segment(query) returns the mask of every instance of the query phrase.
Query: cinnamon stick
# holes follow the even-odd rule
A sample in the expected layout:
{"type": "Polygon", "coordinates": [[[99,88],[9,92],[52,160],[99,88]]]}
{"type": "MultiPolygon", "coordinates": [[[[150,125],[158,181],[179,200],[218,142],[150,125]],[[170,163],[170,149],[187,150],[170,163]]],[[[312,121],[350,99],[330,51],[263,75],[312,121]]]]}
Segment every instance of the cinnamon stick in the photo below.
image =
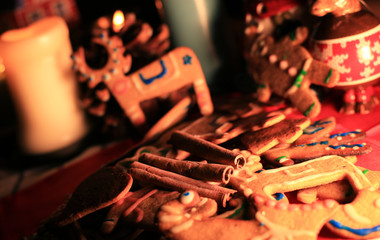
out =
{"type": "Polygon", "coordinates": [[[151,184],[180,192],[183,192],[187,190],[193,190],[199,193],[200,196],[207,197],[213,199],[224,206],[226,206],[226,202],[231,198],[231,194],[235,193],[237,190],[230,189],[215,185],[213,185],[197,180],[174,173],[157,168],[138,162],[134,162],[130,164],[128,172],[132,175],[133,179],[139,182],[146,184],[151,184]]]}
{"type": "Polygon", "coordinates": [[[229,165],[197,162],[184,160],[179,160],[165,157],[149,153],[144,153],[139,156],[139,162],[141,162],[158,168],[177,173],[188,177],[197,179],[205,181],[210,181],[221,182],[225,184],[229,182],[234,170],[232,166],[229,165]]]}
{"type": "Polygon", "coordinates": [[[184,150],[198,156],[203,158],[211,162],[224,164],[233,166],[236,168],[241,168],[245,166],[246,160],[242,154],[236,153],[230,150],[208,141],[193,136],[193,135],[177,130],[172,133],[169,143],[173,145],[179,149],[184,150]]]}

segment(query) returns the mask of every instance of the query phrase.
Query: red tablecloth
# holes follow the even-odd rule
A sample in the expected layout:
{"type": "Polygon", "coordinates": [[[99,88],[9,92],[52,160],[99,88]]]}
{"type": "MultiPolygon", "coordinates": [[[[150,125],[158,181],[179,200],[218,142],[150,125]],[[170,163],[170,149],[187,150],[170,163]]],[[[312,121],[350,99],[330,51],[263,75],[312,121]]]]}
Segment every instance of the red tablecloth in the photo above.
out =
{"type": "MultiPolygon", "coordinates": [[[[19,239],[24,236],[32,234],[36,229],[39,223],[50,215],[64,200],[84,178],[105,164],[121,156],[132,144],[129,140],[128,141],[115,144],[79,161],[75,164],[69,166],[21,191],[6,197],[0,199],[0,239],[19,239]]],[[[363,114],[346,115],[338,113],[337,109],[340,101],[339,96],[331,96],[335,92],[330,92],[330,96],[324,101],[322,111],[318,117],[318,119],[330,116],[334,116],[337,122],[336,131],[349,131],[359,129],[366,131],[367,137],[365,141],[373,147],[372,153],[364,155],[358,156],[358,160],[357,165],[364,167],[371,170],[380,170],[380,164],[378,164],[378,159],[380,155],[380,105],[375,108],[370,114],[362,115],[363,114]]],[[[320,235],[319,239],[323,240],[330,239],[340,239],[332,234],[325,228],[320,235]]],[[[380,87],[375,87],[375,94],[380,98],[380,87]]]]}

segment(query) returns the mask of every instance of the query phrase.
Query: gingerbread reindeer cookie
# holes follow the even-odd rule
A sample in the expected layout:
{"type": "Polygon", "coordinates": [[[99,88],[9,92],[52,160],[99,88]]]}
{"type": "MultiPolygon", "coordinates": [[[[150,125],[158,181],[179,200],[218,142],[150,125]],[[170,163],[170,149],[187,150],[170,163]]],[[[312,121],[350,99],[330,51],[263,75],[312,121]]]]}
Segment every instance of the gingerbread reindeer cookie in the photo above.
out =
{"type": "MultiPolygon", "coordinates": [[[[196,94],[198,105],[202,114],[207,115],[213,113],[213,105],[209,91],[199,60],[193,51],[186,47],[180,47],[175,49],[164,55],[159,59],[136,71],[127,75],[131,64],[131,55],[124,56],[125,48],[122,44],[122,40],[115,36],[109,37],[105,31],[101,36],[93,39],[94,42],[104,47],[109,54],[107,64],[101,69],[93,69],[87,64],[85,56],[84,48],[79,48],[73,57],[74,63],[74,67],[80,74],[82,81],[87,81],[88,87],[93,88],[97,86],[101,82],[105,84],[107,88],[100,92],[102,99],[106,102],[112,94],[126,115],[135,127],[140,127],[146,123],[146,117],[140,105],[141,102],[157,97],[166,95],[188,85],[192,85],[196,94]]],[[[101,110],[100,114],[104,114],[101,110]]]]}
{"type": "Polygon", "coordinates": [[[307,117],[314,118],[319,114],[321,106],[317,96],[310,88],[311,84],[332,88],[339,81],[339,72],[333,69],[321,62],[314,60],[309,52],[301,45],[308,36],[308,29],[305,27],[299,27],[293,32],[279,40],[275,41],[273,37],[270,36],[260,39],[253,44],[247,57],[248,69],[254,80],[257,84],[257,88],[258,99],[263,102],[267,102],[273,93],[290,100],[291,104],[307,117]]]}

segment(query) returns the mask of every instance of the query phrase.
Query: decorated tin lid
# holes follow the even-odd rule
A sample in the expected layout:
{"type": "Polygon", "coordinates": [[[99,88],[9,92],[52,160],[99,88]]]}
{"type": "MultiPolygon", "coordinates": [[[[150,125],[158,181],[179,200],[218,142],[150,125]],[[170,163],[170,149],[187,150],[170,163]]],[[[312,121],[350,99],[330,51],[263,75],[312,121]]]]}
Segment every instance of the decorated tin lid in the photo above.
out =
{"type": "Polygon", "coordinates": [[[327,64],[340,72],[340,80],[336,87],[349,87],[367,84],[380,78],[380,52],[378,49],[380,45],[380,24],[376,17],[371,13],[366,10],[365,10],[337,17],[333,15],[327,15],[323,17],[321,23],[312,38],[311,51],[314,58],[327,64]]]}

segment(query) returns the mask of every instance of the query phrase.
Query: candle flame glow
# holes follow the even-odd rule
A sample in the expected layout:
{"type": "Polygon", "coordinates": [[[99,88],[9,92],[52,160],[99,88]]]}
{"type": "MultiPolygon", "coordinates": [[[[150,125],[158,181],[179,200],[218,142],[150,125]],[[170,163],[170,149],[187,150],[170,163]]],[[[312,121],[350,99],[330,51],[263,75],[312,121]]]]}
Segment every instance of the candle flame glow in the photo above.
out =
{"type": "Polygon", "coordinates": [[[121,10],[117,10],[113,15],[113,21],[112,19],[113,27],[113,31],[117,33],[118,32],[124,27],[125,21],[124,13],[121,10]]]}

